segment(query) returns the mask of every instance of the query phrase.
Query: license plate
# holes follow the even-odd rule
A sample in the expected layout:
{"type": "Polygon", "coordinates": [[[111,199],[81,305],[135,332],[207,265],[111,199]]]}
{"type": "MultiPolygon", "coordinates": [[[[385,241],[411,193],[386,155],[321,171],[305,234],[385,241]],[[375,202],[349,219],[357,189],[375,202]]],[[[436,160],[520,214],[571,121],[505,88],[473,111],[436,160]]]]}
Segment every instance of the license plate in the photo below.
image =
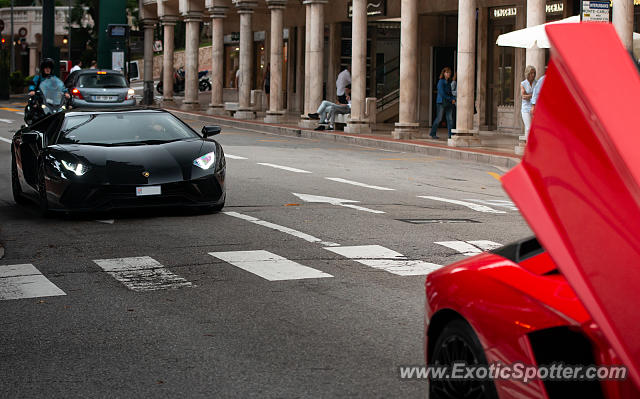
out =
{"type": "Polygon", "coordinates": [[[136,187],[136,195],[138,196],[159,195],[161,194],[161,186],[144,186],[140,187],[136,187]]]}
{"type": "Polygon", "coordinates": [[[97,101],[115,101],[117,100],[117,96],[94,96],[94,100],[97,101]]]}

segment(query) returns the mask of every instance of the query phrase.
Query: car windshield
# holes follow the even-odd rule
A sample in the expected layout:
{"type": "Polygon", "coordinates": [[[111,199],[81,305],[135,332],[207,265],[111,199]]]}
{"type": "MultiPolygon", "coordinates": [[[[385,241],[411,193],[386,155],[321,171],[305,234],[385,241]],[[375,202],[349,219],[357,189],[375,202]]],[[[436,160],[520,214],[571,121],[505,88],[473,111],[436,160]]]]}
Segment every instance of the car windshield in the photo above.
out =
{"type": "Polygon", "coordinates": [[[78,78],[78,82],[77,86],[80,88],[127,88],[128,86],[126,81],[123,75],[119,74],[111,74],[105,73],[101,74],[97,72],[97,73],[83,74],[78,78]]]}
{"type": "Polygon", "coordinates": [[[171,114],[154,112],[125,112],[119,113],[89,114],[66,117],[57,144],[83,144],[112,146],[119,145],[135,145],[156,144],[201,137],[171,114]]]}

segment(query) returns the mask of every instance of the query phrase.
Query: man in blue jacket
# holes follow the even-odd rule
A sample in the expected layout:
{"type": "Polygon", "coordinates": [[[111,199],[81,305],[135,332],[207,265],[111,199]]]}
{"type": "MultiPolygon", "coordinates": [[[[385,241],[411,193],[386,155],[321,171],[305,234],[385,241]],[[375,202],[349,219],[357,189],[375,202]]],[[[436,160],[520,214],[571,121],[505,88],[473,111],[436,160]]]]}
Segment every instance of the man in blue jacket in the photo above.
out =
{"type": "Polygon", "coordinates": [[[29,96],[35,95],[35,92],[43,82],[49,79],[53,79],[59,81],[56,86],[60,86],[62,91],[67,99],[70,97],[67,89],[64,85],[61,80],[52,73],[54,65],[54,61],[50,58],[45,58],[40,65],[40,74],[35,76],[34,77],[32,83],[29,87],[29,96]]]}

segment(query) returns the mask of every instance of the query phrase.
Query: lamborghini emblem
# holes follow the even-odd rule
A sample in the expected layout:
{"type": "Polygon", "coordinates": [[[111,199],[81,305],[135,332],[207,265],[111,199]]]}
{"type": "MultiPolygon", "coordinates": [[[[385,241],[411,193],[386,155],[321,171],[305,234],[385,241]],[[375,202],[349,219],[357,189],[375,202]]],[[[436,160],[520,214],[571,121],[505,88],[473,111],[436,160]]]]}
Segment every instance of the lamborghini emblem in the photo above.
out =
{"type": "Polygon", "coordinates": [[[147,178],[151,175],[150,174],[148,171],[144,171],[143,173],[142,171],[142,175],[146,178],[147,178]]]}

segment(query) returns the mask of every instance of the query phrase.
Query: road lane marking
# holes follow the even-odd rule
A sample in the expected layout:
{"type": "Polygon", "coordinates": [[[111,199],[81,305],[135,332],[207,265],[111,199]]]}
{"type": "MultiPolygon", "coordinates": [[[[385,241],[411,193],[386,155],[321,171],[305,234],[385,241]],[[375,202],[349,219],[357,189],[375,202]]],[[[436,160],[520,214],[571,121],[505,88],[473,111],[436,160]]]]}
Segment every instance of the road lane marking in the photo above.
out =
{"type": "Polygon", "coordinates": [[[211,252],[210,255],[251,273],[270,281],[277,281],[292,280],[333,277],[332,275],[310,267],[305,266],[280,256],[264,250],[256,250],[254,251],[211,252]]]}
{"type": "Polygon", "coordinates": [[[483,204],[506,208],[510,210],[518,211],[518,209],[512,201],[506,200],[490,200],[470,199],[465,199],[466,201],[470,201],[477,202],[483,204]]]}
{"type": "Polygon", "coordinates": [[[326,177],[325,179],[333,181],[338,182],[349,184],[361,187],[384,191],[395,191],[395,189],[366,184],[354,181],[343,179],[342,178],[326,177]]]}
{"type": "Polygon", "coordinates": [[[0,137],[0,141],[5,142],[9,144],[10,144],[13,142],[9,139],[7,139],[3,137],[0,137]]]}
{"type": "Polygon", "coordinates": [[[94,220],[97,222],[107,224],[114,224],[115,220],[113,219],[106,219],[104,220],[94,220]]]}
{"type": "Polygon", "coordinates": [[[494,178],[499,181],[501,181],[501,177],[498,173],[492,172],[486,172],[494,178]]]}
{"type": "Polygon", "coordinates": [[[377,269],[383,270],[396,275],[406,276],[417,275],[425,275],[442,267],[442,265],[416,260],[411,260],[399,253],[379,245],[364,245],[360,246],[332,247],[325,248],[325,249],[350,259],[367,266],[377,269]]]}
{"type": "Polygon", "coordinates": [[[15,122],[13,120],[5,119],[0,119],[0,122],[6,123],[10,124],[15,122]]]}
{"type": "Polygon", "coordinates": [[[503,214],[507,213],[504,211],[496,210],[490,207],[469,202],[463,201],[432,196],[418,196],[419,198],[423,198],[432,200],[437,201],[446,202],[459,205],[464,206],[468,208],[479,212],[490,213],[503,214]]]}
{"type": "Polygon", "coordinates": [[[7,300],[55,296],[62,296],[67,295],[49,280],[36,268],[31,264],[18,264],[16,265],[8,265],[0,266],[0,300],[7,300]]]}
{"type": "Polygon", "coordinates": [[[503,245],[492,241],[484,240],[477,240],[473,241],[450,241],[436,242],[434,243],[454,250],[466,256],[471,256],[479,254],[485,251],[493,250],[502,246],[503,245]]]}
{"type": "Polygon", "coordinates": [[[283,226],[275,224],[270,222],[264,221],[254,217],[236,212],[229,211],[231,212],[223,212],[224,214],[244,220],[265,227],[285,233],[312,243],[319,243],[324,246],[338,246],[341,245],[336,243],[330,242],[326,242],[318,238],[308,234],[283,226]]]}
{"type": "Polygon", "coordinates": [[[367,212],[379,214],[384,214],[385,212],[355,205],[352,203],[358,203],[359,201],[336,198],[323,196],[319,196],[306,194],[291,193],[306,202],[315,203],[327,203],[333,205],[345,207],[367,212]]]}
{"type": "Polygon", "coordinates": [[[192,283],[164,268],[164,266],[151,257],[145,256],[136,257],[105,259],[92,260],[101,268],[132,291],[143,292],[167,289],[174,289],[194,286],[192,283]]]}
{"type": "Polygon", "coordinates": [[[20,112],[21,110],[14,108],[4,107],[0,107],[0,110],[11,111],[16,112],[20,112]]]}
{"type": "Polygon", "coordinates": [[[257,163],[260,165],[266,166],[270,167],[289,171],[297,173],[312,173],[312,172],[295,168],[284,166],[268,163],[257,163]]]}
{"type": "Polygon", "coordinates": [[[249,158],[247,158],[243,157],[229,154],[225,153],[225,157],[231,159],[245,160],[249,158]]]}

